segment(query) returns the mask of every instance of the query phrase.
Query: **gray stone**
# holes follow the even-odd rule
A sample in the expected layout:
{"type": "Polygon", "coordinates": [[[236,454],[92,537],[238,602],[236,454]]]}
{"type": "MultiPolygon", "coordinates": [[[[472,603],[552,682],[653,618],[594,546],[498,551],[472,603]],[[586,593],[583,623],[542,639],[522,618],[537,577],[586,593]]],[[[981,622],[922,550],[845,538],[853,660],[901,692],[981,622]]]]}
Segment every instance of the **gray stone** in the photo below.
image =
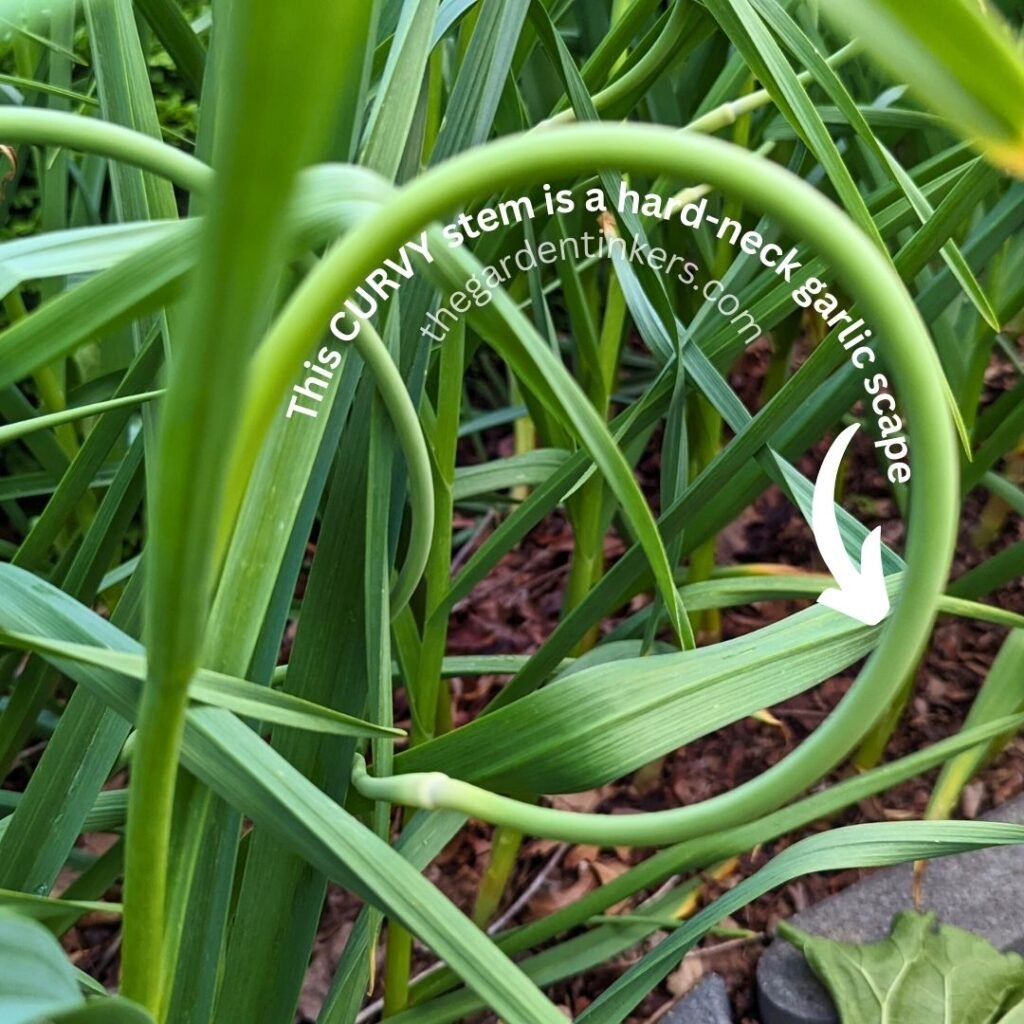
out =
{"type": "Polygon", "coordinates": [[[719,975],[711,974],[702,979],[688,994],[661,1019],[661,1024],[732,1024],[733,1020],[725,983],[719,975]]]}
{"type": "MultiPolygon", "coordinates": [[[[922,910],[935,911],[940,921],[973,931],[991,941],[999,950],[1024,952],[1024,846],[1008,846],[930,860],[924,877],[922,910]]],[[[911,892],[912,866],[907,864],[885,869],[792,917],[792,922],[803,930],[845,942],[862,943],[885,938],[895,912],[914,908],[911,892]]],[[[830,998],[797,949],[783,940],[775,939],[760,960],[757,973],[759,1003],[763,1024],[839,1024],[830,998]]],[[[991,820],[1024,825],[1024,797],[1015,798],[984,817],[991,820]]]]}

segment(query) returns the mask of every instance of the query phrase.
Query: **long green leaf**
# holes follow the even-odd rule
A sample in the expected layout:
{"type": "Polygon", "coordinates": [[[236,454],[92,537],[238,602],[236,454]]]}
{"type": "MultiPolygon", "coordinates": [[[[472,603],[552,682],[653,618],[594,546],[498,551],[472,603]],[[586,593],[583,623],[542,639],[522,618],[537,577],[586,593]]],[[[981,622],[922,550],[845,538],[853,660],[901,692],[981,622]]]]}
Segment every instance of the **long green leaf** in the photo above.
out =
{"type": "Polygon", "coordinates": [[[267,312],[264,296],[273,288],[284,259],[285,216],[293,180],[300,167],[326,149],[326,124],[335,107],[332,87],[340,68],[329,42],[344,23],[342,8],[304,1],[304,6],[232,5],[226,31],[235,45],[227,48],[214,162],[218,172],[204,229],[197,276],[184,315],[184,343],[177,347],[162,418],[151,509],[151,540],[147,568],[148,678],[142,697],[132,797],[136,812],[130,816],[126,849],[125,928],[122,966],[124,991],[155,1011],[161,1011],[164,987],[161,945],[164,940],[169,837],[176,762],[189,680],[199,663],[217,561],[225,468],[240,405],[236,374],[254,347],[267,312]],[[267,61],[274,67],[278,88],[264,92],[264,68],[267,61]],[[306,96],[297,116],[293,92],[306,96]]]}
{"type": "MultiPolygon", "coordinates": [[[[315,732],[341,736],[403,736],[403,730],[378,725],[245,680],[200,668],[193,678],[189,688],[189,698],[195,702],[228,709],[240,715],[248,715],[267,722],[315,732]]],[[[72,644],[49,638],[9,632],[0,630],[0,645],[107,668],[138,682],[146,680],[146,660],[142,656],[108,651],[82,644],[72,644]]]]}

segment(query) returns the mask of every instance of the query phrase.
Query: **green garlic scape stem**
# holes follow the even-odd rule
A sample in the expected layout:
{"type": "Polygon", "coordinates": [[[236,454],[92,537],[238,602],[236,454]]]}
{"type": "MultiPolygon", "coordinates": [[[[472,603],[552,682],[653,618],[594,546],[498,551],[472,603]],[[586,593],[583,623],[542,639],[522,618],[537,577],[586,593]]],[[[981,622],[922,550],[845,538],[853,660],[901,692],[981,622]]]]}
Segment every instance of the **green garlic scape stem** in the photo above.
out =
{"type": "Polygon", "coordinates": [[[370,324],[364,320],[354,344],[372,374],[380,397],[391,419],[407,464],[409,497],[412,508],[410,531],[405,560],[392,589],[390,613],[393,619],[405,608],[425,570],[431,549],[434,518],[434,496],[430,457],[418,416],[401,375],[382,340],[370,324]]]}
{"type": "MultiPolygon", "coordinates": [[[[740,197],[774,218],[826,258],[875,323],[875,337],[886,337],[888,358],[908,414],[914,481],[909,513],[906,580],[902,595],[882,629],[879,644],[851,690],[826,722],[796,751],[755,780],[679,812],[690,836],[735,825],[786,801],[838,764],[855,746],[924,648],[951,557],[955,527],[958,469],[953,428],[945,411],[940,368],[923,323],[893,268],[844,214],[812,187],[781,168],[724,142],[653,126],[595,124],[554,129],[486,144],[441,164],[399,191],[391,205],[350,232],[298,289],[252,361],[234,472],[235,487],[243,485],[293,372],[336,309],[373,268],[422,228],[475,198],[516,185],[577,175],[604,166],[701,180],[740,197]]],[[[208,187],[212,173],[199,162],[159,142],[115,126],[55,112],[0,108],[0,135],[21,141],[68,146],[127,161],[201,192],[208,187]]]]}
{"type": "Polygon", "coordinates": [[[4,106],[0,108],[0,140],[41,145],[50,145],[96,154],[137,167],[169,180],[192,192],[207,193],[213,181],[213,170],[201,161],[154,138],[106,121],[50,110],[4,106]]]}
{"type": "Polygon", "coordinates": [[[731,826],[784,803],[830,770],[851,751],[916,661],[928,637],[953,551],[958,471],[954,434],[941,389],[942,372],[924,325],[893,267],[846,215],[811,186],[781,168],[725,142],[655,126],[587,124],[508,138],[473,149],[436,167],[398,191],[388,206],[345,236],[293,296],[252,361],[235,472],[243,482],[295,365],[338,307],[375,266],[425,226],[478,197],[519,184],[569,178],[602,166],[703,180],[779,220],[789,233],[822,254],[874,323],[876,338],[885,338],[885,352],[908,416],[913,469],[904,590],[882,628],[877,649],[834,714],[797,750],[751,783],[678,812],[691,836],[731,826]]]}
{"type": "MultiPolygon", "coordinates": [[[[369,775],[362,755],[355,756],[352,777],[353,787],[366,798],[432,810],[451,810],[500,826],[513,827],[534,836],[571,843],[611,846],[665,846],[686,839],[685,808],[628,815],[613,815],[566,811],[520,802],[452,778],[441,772],[413,773],[376,778],[369,775]]],[[[721,847],[716,856],[741,852],[758,842],[806,824],[866,795],[928,770],[966,748],[984,745],[984,740],[1016,725],[1023,717],[1015,714],[967,731],[869,773],[850,779],[785,810],[714,836],[721,847]],[[786,822],[785,829],[767,830],[762,838],[748,840],[752,826],[761,829],[777,820],[786,822]],[[738,845],[732,832],[741,838],[738,845]]],[[[672,873],[682,869],[673,861],[672,873]]]]}
{"type": "MultiPolygon", "coordinates": [[[[968,748],[979,745],[1024,723],[1024,715],[1015,715],[963,731],[919,751],[843,781],[767,815],[726,830],[669,845],[570,905],[548,916],[514,928],[498,936],[498,944],[509,955],[531,949],[642,890],[654,888],[675,874],[701,869],[717,861],[740,854],[830,816],[853,804],[926,772],[968,748]]],[[[416,1004],[444,989],[440,976],[424,980],[414,998],[416,1004]]],[[[624,822],[627,816],[589,815],[602,818],[606,827],[624,822]]],[[[575,812],[554,812],[569,820],[588,816],[575,812]]],[[[567,833],[571,823],[567,819],[560,823],[567,833]]],[[[647,816],[671,814],[675,812],[653,812],[647,816]]],[[[614,835],[608,842],[615,846],[614,835]]]]}
{"type": "MultiPolygon", "coordinates": [[[[984,746],[986,741],[1018,726],[1024,719],[1019,713],[971,728],[900,759],[852,777],[785,808],[706,836],[690,837],[686,821],[687,808],[622,815],[566,811],[524,803],[454,779],[439,771],[371,777],[361,754],[354,757],[352,785],[364,798],[432,810],[455,811],[492,824],[519,829],[532,836],[576,844],[641,847],[669,847],[626,874],[641,880],[630,886],[625,875],[615,880],[619,886],[590,895],[585,917],[642,888],[656,885],[672,874],[743,852],[827,816],[851,804],[945,763],[962,751],[984,746]]],[[[546,918],[508,933],[510,937],[526,931],[529,942],[512,941],[509,951],[518,951],[557,934],[546,918]]],[[[572,920],[564,928],[578,923],[571,907],[566,909],[572,920]]]]}
{"type": "MultiPolygon", "coordinates": [[[[711,134],[731,125],[742,115],[770,104],[773,100],[767,90],[761,89],[732,101],[723,103],[692,121],[685,126],[685,130],[711,134]]],[[[856,40],[847,44],[826,59],[826,63],[834,69],[838,68],[857,55],[860,50],[860,45],[856,40]]],[[[810,71],[805,70],[797,75],[797,80],[805,85],[813,81],[813,76],[810,71]]]]}

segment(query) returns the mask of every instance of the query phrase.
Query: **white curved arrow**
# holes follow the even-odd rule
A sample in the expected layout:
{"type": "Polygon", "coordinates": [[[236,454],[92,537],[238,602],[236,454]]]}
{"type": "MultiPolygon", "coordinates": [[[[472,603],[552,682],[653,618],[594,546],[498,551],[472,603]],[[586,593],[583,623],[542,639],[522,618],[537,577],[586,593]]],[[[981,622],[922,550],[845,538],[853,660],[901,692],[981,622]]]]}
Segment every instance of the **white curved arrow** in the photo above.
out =
{"type": "Polygon", "coordinates": [[[881,528],[876,526],[862,544],[860,571],[855,567],[843,542],[835,513],[834,496],[839,467],[848,446],[859,425],[854,423],[836,437],[825,456],[815,483],[812,505],[811,528],[825,564],[837,583],[837,587],[825,590],[818,598],[818,602],[868,625],[876,625],[889,614],[890,607],[881,560],[881,528]]]}

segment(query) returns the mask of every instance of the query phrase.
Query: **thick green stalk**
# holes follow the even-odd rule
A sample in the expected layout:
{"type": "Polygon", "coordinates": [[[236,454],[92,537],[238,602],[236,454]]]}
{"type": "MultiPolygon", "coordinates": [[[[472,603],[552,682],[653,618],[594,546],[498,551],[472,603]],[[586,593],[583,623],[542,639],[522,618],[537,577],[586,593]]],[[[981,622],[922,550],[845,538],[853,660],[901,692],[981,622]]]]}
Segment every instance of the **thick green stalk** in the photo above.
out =
{"type": "Polygon", "coordinates": [[[383,979],[384,997],[383,1016],[387,1018],[399,1013],[408,1005],[410,988],[412,937],[410,932],[393,919],[389,923],[386,937],[383,979]]]}
{"type": "Polygon", "coordinates": [[[870,769],[880,762],[887,746],[902,719],[916,682],[916,671],[912,671],[907,674],[896,695],[853,755],[852,762],[857,769],[862,771],[870,769]]]}
{"type": "MultiPolygon", "coordinates": [[[[713,462],[721,448],[722,417],[704,395],[691,395],[693,402],[689,409],[691,448],[691,460],[690,479],[696,479],[705,468],[713,462]]],[[[712,535],[690,553],[689,561],[692,582],[710,579],[715,567],[717,536],[712,535]]],[[[720,617],[714,608],[691,614],[694,631],[704,630],[706,634],[703,638],[705,642],[719,640],[720,617]]]]}
{"type": "MultiPolygon", "coordinates": [[[[391,618],[388,595],[389,552],[388,547],[392,459],[394,442],[388,426],[385,409],[379,395],[374,395],[371,405],[365,532],[366,562],[364,583],[367,674],[369,693],[368,702],[374,722],[384,725],[393,726],[394,697],[391,664],[390,622],[391,618]]],[[[394,740],[384,737],[372,741],[373,760],[381,776],[392,772],[394,740]]],[[[377,835],[387,844],[391,841],[391,805],[381,802],[374,805],[372,824],[377,835]]],[[[375,908],[367,908],[372,938],[369,942],[369,988],[372,992],[376,958],[376,946],[383,915],[375,908]]]]}
{"type": "MultiPolygon", "coordinates": [[[[528,414],[516,419],[513,425],[514,437],[514,449],[516,456],[534,450],[537,446],[537,436],[536,425],[528,414]]],[[[522,392],[515,377],[510,372],[509,377],[509,399],[511,404],[520,404],[523,400],[522,392]]],[[[511,490],[511,496],[514,501],[520,502],[525,501],[529,494],[529,487],[525,485],[518,485],[511,490]]]]}
{"type": "Polygon", "coordinates": [[[218,83],[218,126],[214,162],[217,172],[197,265],[183,313],[184,327],[174,351],[167,396],[161,408],[158,455],[152,475],[147,556],[146,628],[147,678],[140,704],[126,843],[125,907],[122,976],[123,992],[164,1020],[167,970],[164,957],[172,810],[190,678],[200,664],[218,566],[218,532],[231,439],[239,425],[242,397],[235,386],[239,367],[247,361],[265,324],[276,282],[288,256],[285,240],[293,182],[301,167],[321,156],[335,101],[332,90],[339,66],[330,40],[343,21],[336,6],[295,0],[286,8],[266,2],[231,5],[221,25],[230,43],[218,83]],[[263,89],[267,64],[274,67],[277,88],[268,93],[263,89]],[[294,107],[293,93],[305,96],[301,108],[294,107]]]}
{"type": "Polygon", "coordinates": [[[126,849],[126,877],[138,895],[131,904],[134,914],[125,916],[125,933],[132,956],[122,967],[122,989],[155,1012],[161,1009],[165,983],[160,954],[164,939],[169,841],[178,757],[184,729],[191,671],[182,671],[175,678],[165,674],[158,686],[144,686],[139,713],[139,727],[132,760],[132,781],[129,799],[129,844],[126,849]],[[133,809],[136,824],[133,838],[131,827],[133,809]]]}
{"type": "Polygon", "coordinates": [[[789,376],[790,362],[797,331],[796,325],[783,324],[772,333],[772,352],[768,368],[762,383],[761,394],[761,405],[765,405],[779,392],[789,376]]]}
{"type": "MultiPolygon", "coordinates": [[[[563,275],[563,290],[568,294],[576,293],[575,302],[567,300],[580,354],[582,384],[588,399],[601,418],[607,420],[610,396],[615,374],[625,308],[617,278],[612,274],[608,284],[608,310],[599,332],[594,323],[594,317],[575,268],[568,268],[563,275]],[[585,337],[589,339],[586,345],[580,340],[585,337]]],[[[602,526],[605,485],[603,478],[595,474],[585,481],[566,503],[573,527],[574,543],[570,569],[563,600],[566,615],[580,605],[603,575],[604,559],[602,526]]],[[[575,655],[583,654],[597,643],[600,635],[595,625],[574,648],[575,655]]]]}
{"type": "MultiPolygon", "coordinates": [[[[927,640],[952,553],[956,518],[957,460],[954,435],[941,386],[941,370],[917,311],[890,263],[852,222],[814,188],[784,170],[724,142],[655,127],[601,124],[572,127],[505,139],[464,153],[411,182],[370,222],[357,226],[303,283],[254,358],[250,370],[243,429],[234,467],[235,485],[246,478],[250,461],[297,361],[343,300],[379,262],[425,225],[474,198],[521,183],[572,176],[599,166],[625,167],[707,181],[781,221],[786,229],[822,254],[874,323],[876,335],[886,339],[886,356],[908,419],[915,489],[929,499],[910,503],[905,588],[880,632],[878,647],[836,712],[798,750],[752,782],[681,812],[692,834],[722,828],[778,805],[813,783],[851,751],[912,666],[927,640]]],[[[648,552],[659,576],[665,556],[648,552]]]]}
{"type": "Polygon", "coordinates": [[[518,829],[504,826],[499,826],[494,829],[488,863],[479,885],[472,915],[474,922],[483,930],[498,910],[510,876],[515,866],[524,835],[518,829]]]}

